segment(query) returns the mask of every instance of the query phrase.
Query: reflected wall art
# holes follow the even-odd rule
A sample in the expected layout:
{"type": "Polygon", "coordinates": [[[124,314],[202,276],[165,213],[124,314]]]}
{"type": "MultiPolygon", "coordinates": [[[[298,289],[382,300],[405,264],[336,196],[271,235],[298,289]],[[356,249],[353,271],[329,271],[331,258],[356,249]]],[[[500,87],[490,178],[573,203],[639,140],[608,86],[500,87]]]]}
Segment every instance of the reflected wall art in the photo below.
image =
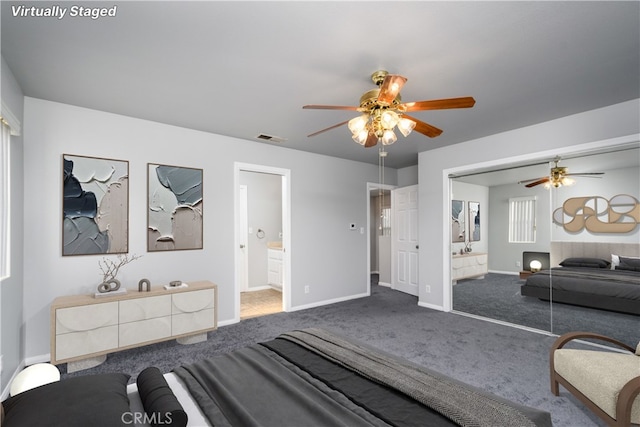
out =
{"type": "Polygon", "coordinates": [[[63,256],[128,253],[128,187],[129,161],[63,154],[63,237],[62,250],[63,256]]]}
{"type": "Polygon", "coordinates": [[[203,170],[199,169],[148,163],[148,211],[147,248],[148,252],[161,251],[199,249],[203,249],[203,170]]]}

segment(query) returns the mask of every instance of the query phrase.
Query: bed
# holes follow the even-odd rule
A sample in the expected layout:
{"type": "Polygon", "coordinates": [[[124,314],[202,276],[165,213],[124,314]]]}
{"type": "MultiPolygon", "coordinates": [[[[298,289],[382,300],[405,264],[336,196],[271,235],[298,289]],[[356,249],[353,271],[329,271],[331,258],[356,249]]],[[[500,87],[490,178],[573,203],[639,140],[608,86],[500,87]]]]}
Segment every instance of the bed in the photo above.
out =
{"type": "Polygon", "coordinates": [[[631,244],[576,242],[552,242],[551,255],[551,268],[537,272],[527,277],[525,284],[521,286],[521,295],[538,298],[543,300],[576,305],[631,314],[640,315],[640,244],[631,244]],[[549,289],[553,288],[552,297],[549,289]]]}
{"type": "Polygon", "coordinates": [[[128,377],[123,374],[106,374],[75,377],[33,389],[13,397],[3,403],[6,414],[3,426],[10,427],[31,425],[98,426],[131,425],[220,426],[438,426],[471,425],[552,426],[549,412],[520,405],[478,389],[326,330],[311,328],[282,334],[277,338],[177,368],[164,376],[157,368],[147,368],[137,376],[135,384],[126,385],[128,377]],[[65,392],[65,382],[73,385],[65,392]]]}

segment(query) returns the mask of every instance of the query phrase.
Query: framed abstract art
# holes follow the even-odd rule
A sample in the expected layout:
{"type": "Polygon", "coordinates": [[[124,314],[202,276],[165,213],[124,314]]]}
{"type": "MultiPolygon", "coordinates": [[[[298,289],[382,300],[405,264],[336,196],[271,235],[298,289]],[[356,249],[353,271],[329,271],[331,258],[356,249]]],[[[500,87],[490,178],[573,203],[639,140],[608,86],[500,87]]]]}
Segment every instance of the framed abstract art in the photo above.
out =
{"type": "Polygon", "coordinates": [[[128,252],[128,193],[129,161],[63,154],[63,190],[62,198],[63,213],[62,252],[63,256],[99,254],[115,254],[128,252]]]}
{"type": "Polygon", "coordinates": [[[148,163],[148,171],[147,250],[150,252],[161,251],[203,249],[203,170],[200,169],[148,163]]]}

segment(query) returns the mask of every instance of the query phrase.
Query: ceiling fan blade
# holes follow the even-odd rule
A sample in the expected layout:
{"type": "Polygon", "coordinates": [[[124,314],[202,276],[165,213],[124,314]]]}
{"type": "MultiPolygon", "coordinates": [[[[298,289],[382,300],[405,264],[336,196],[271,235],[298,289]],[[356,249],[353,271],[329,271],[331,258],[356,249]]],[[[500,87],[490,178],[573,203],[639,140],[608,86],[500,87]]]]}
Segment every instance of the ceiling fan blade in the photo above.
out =
{"type": "Polygon", "coordinates": [[[301,108],[306,109],[316,109],[337,110],[344,110],[357,111],[359,107],[351,106],[342,106],[322,105],[306,105],[301,108]]]}
{"type": "Polygon", "coordinates": [[[380,91],[377,100],[378,104],[382,105],[387,106],[391,105],[398,95],[403,86],[408,79],[400,75],[395,75],[387,74],[385,77],[380,89],[380,91]]]}
{"type": "Polygon", "coordinates": [[[548,177],[537,177],[539,178],[529,179],[518,181],[518,184],[523,184],[539,180],[546,178],[548,177]]]}
{"type": "Polygon", "coordinates": [[[431,138],[439,136],[443,131],[440,129],[433,126],[413,117],[403,114],[402,117],[410,120],[416,123],[414,131],[418,132],[426,136],[431,138]]]}
{"type": "Polygon", "coordinates": [[[378,141],[378,137],[374,134],[376,133],[370,131],[368,135],[367,139],[364,145],[365,148],[373,147],[373,146],[377,145],[378,141]]]}
{"type": "Polygon", "coordinates": [[[410,102],[402,104],[406,109],[405,111],[437,110],[442,109],[467,108],[473,107],[475,104],[475,99],[472,97],[461,97],[459,98],[455,98],[435,100],[422,101],[410,102]]]}
{"type": "Polygon", "coordinates": [[[538,185],[543,184],[550,181],[550,177],[546,177],[525,185],[526,188],[530,188],[538,185]]]}
{"type": "Polygon", "coordinates": [[[594,177],[599,178],[600,176],[598,175],[604,175],[604,172],[596,172],[592,173],[568,173],[564,175],[567,176],[575,176],[590,177],[594,177]]]}
{"type": "Polygon", "coordinates": [[[321,130],[308,135],[308,137],[312,137],[324,132],[328,131],[335,128],[339,127],[348,123],[349,120],[342,122],[337,124],[321,130]]]}

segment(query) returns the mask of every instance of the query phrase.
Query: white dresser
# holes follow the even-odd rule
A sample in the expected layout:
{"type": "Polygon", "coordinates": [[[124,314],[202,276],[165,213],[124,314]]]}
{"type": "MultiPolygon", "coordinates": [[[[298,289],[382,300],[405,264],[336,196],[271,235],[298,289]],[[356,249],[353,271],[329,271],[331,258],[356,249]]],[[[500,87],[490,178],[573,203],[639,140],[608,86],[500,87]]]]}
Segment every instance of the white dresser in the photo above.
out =
{"type": "Polygon", "coordinates": [[[481,278],[488,273],[488,255],[485,253],[467,253],[462,255],[453,255],[451,262],[451,278],[454,283],[458,280],[468,278],[481,278]]]}
{"type": "Polygon", "coordinates": [[[217,286],[209,281],[189,282],[188,287],[165,290],[163,286],[145,293],[129,290],[126,294],[96,298],[92,295],[80,295],[59,297],[54,300],[51,306],[51,364],[71,362],[103,355],[117,351],[167,340],[202,334],[217,328],[217,286]]]}

